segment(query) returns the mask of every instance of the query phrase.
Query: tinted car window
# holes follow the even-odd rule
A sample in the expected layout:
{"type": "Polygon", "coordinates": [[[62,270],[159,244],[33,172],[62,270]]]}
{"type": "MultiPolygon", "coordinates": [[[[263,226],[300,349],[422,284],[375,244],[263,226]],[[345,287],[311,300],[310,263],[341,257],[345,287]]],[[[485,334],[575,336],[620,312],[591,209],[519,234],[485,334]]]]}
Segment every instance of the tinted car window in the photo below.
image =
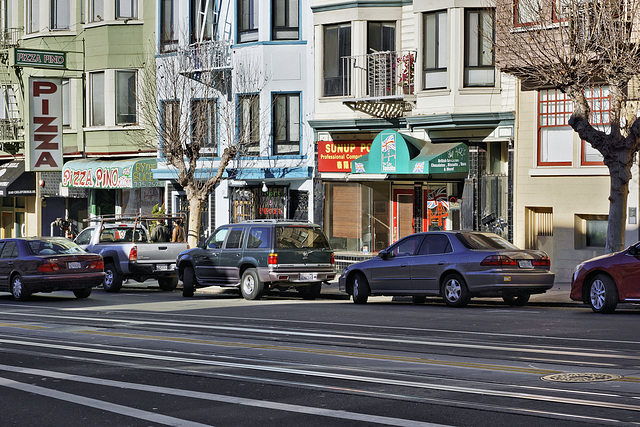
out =
{"type": "Polygon", "coordinates": [[[270,247],[271,235],[271,229],[268,227],[250,227],[246,248],[249,249],[253,249],[258,248],[262,249],[270,247]]]}
{"type": "Polygon", "coordinates": [[[28,246],[32,254],[37,255],[73,254],[85,253],[86,252],[73,242],[61,239],[59,240],[36,240],[28,241],[28,246]]]}
{"type": "Polygon", "coordinates": [[[218,230],[211,236],[207,245],[208,248],[212,249],[221,248],[225,238],[229,230],[228,228],[223,228],[218,230]]]}
{"type": "Polygon", "coordinates": [[[518,250],[518,248],[506,240],[499,236],[494,234],[470,233],[458,233],[456,235],[460,242],[468,248],[476,250],[482,250],[501,249],[518,250]]]}
{"type": "Polygon", "coordinates": [[[8,241],[4,246],[1,251],[0,254],[0,258],[17,258],[18,256],[18,250],[17,243],[14,241],[8,241]]]}
{"type": "Polygon", "coordinates": [[[427,234],[424,239],[419,251],[418,254],[423,255],[433,255],[438,254],[447,253],[452,251],[451,245],[447,236],[442,234],[437,234],[431,235],[427,234]]]}
{"type": "Polygon", "coordinates": [[[397,243],[389,248],[388,252],[392,254],[397,257],[402,256],[411,256],[415,254],[424,236],[425,235],[414,235],[407,237],[397,243]]]}
{"type": "Polygon", "coordinates": [[[242,244],[242,239],[244,235],[244,227],[235,227],[231,229],[231,230],[227,239],[225,247],[226,249],[230,249],[241,248],[242,244]]]}
{"type": "Polygon", "coordinates": [[[289,248],[298,249],[318,249],[329,248],[329,244],[324,234],[321,229],[307,226],[278,226],[276,229],[276,248],[281,249],[289,248]]]}
{"type": "Polygon", "coordinates": [[[76,244],[82,245],[86,245],[90,243],[91,237],[94,230],[93,228],[89,228],[84,230],[77,236],[76,240],[76,244]]]}

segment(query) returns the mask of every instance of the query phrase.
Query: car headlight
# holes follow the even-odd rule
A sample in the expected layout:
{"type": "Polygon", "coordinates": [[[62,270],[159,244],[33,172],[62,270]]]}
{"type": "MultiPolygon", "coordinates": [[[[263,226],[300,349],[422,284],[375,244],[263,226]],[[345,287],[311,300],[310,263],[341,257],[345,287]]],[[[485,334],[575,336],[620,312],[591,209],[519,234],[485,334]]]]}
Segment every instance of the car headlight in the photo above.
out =
{"type": "Polygon", "coordinates": [[[574,275],[575,275],[584,267],[584,263],[581,263],[577,265],[574,270],[574,275]]]}

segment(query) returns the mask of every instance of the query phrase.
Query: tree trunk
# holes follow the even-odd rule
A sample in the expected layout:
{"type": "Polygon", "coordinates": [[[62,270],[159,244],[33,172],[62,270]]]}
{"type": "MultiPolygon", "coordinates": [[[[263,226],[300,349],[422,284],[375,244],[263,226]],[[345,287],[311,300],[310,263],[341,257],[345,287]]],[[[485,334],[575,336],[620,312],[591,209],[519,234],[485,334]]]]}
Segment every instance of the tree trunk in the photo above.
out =
{"type": "Polygon", "coordinates": [[[197,197],[188,197],[189,205],[188,228],[187,242],[190,248],[196,248],[199,238],[200,220],[204,201],[197,197]]]}
{"type": "Polygon", "coordinates": [[[625,233],[627,202],[629,190],[629,180],[624,178],[628,174],[616,174],[610,167],[610,179],[609,212],[607,234],[605,253],[610,253],[623,250],[625,245],[625,233]]]}

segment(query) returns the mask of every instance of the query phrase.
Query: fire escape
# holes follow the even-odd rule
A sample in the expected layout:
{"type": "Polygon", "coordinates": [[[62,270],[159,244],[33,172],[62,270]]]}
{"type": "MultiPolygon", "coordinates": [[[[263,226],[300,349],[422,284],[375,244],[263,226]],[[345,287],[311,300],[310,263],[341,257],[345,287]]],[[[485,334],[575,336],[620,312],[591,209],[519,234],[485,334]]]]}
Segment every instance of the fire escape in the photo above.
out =
{"type": "Polygon", "coordinates": [[[409,112],[415,107],[416,99],[414,83],[416,51],[392,51],[376,52],[365,55],[342,57],[343,95],[343,103],[355,111],[361,111],[375,117],[388,118],[400,117],[409,112]]]}
{"type": "Polygon", "coordinates": [[[17,96],[22,93],[19,87],[19,83],[18,69],[14,69],[10,64],[10,56],[13,52],[14,48],[18,47],[23,32],[23,28],[7,28],[0,31],[0,150],[14,155],[20,150],[24,148],[24,124],[20,112],[20,101],[17,96]]]}

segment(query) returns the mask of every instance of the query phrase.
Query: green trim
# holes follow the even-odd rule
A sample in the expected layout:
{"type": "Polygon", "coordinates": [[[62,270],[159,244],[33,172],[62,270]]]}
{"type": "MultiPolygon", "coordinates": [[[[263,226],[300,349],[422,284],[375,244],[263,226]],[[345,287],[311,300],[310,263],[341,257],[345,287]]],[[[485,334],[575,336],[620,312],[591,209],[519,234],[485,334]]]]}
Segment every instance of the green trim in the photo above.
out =
{"type": "Polygon", "coordinates": [[[354,132],[359,131],[379,131],[390,128],[406,128],[406,123],[405,118],[400,118],[396,119],[356,119],[334,120],[309,120],[308,122],[311,127],[316,131],[354,132]]]}
{"type": "Polygon", "coordinates": [[[365,0],[356,0],[353,1],[328,5],[316,6],[311,7],[313,13],[327,12],[331,11],[348,9],[363,8],[398,7],[412,4],[414,1],[404,0],[385,1],[365,0]]]}
{"type": "Polygon", "coordinates": [[[487,128],[501,126],[513,126],[515,122],[515,117],[513,112],[501,112],[499,113],[458,114],[427,115],[413,116],[406,117],[406,121],[409,127],[413,129],[434,129],[487,128]]]}

